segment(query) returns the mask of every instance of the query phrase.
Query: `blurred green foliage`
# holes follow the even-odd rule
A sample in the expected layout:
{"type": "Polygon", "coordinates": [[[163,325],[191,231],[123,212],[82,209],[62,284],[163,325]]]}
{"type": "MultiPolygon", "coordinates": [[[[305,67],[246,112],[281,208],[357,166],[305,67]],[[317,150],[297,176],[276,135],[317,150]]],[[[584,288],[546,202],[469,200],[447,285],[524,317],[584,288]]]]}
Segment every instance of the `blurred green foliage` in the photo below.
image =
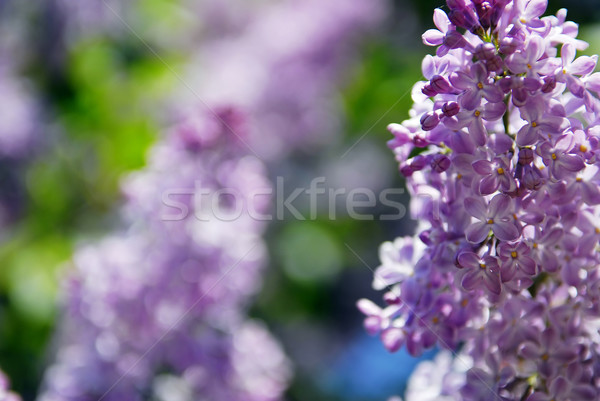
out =
{"type": "MultiPolygon", "coordinates": [[[[77,242],[105,231],[114,219],[115,204],[119,199],[119,179],[126,172],[144,166],[146,151],[158,135],[161,121],[157,120],[160,101],[168,92],[175,79],[162,62],[135,41],[125,45],[106,41],[90,41],[81,43],[67,55],[62,85],[48,85],[46,94],[50,110],[45,128],[43,149],[25,170],[26,196],[23,218],[0,246],[0,289],[0,364],[12,379],[14,388],[26,399],[32,399],[38,384],[57,313],[59,276],[69,267],[67,263],[77,242]]],[[[169,65],[177,65],[177,60],[169,59],[169,65]]],[[[42,82],[47,77],[33,77],[42,82]]]]}

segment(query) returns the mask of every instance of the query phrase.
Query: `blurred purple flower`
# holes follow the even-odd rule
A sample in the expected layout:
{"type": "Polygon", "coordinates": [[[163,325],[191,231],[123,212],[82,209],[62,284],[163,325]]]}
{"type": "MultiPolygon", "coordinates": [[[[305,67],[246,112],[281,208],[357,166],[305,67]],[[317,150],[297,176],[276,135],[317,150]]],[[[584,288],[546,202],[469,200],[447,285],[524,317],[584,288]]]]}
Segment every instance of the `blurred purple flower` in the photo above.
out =
{"type": "Polygon", "coordinates": [[[265,223],[252,218],[251,213],[265,213],[268,209],[268,198],[254,194],[269,188],[263,165],[253,157],[245,156],[246,151],[230,129],[239,117],[227,109],[217,116],[194,117],[174,128],[166,138],[155,146],[148,167],[125,180],[124,189],[127,199],[123,212],[126,231],[110,236],[97,244],[81,248],[73,258],[77,271],[66,287],[68,312],[64,319],[56,363],[46,372],[45,389],[40,401],[96,399],[103,396],[106,400],[142,399],[147,393],[158,399],[171,399],[174,395],[164,392],[165,381],[177,384],[178,390],[188,395],[182,399],[241,400],[271,401],[279,399],[289,376],[288,362],[277,344],[259,324],[245,321],[244,312],[248,298],[256,292],[260,284],[260,274],[265,262],[265,250],[261,237],[265,223]],[[231,199],[220,197],[209,202],[197,199],[203,194],[216,194],[220,189],[236,195],[231,199]]]}

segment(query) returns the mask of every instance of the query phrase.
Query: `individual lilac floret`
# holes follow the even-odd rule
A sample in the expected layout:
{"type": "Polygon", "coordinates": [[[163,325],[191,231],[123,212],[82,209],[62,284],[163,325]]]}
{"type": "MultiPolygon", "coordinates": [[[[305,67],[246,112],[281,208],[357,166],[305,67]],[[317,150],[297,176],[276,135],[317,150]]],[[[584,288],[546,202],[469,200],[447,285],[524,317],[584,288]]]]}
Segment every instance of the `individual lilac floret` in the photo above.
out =
{"type": "Polygon", "coordinates": [[[513,244],[504,242],[498,246],[498,254],[502,261],[502,280],[506,282],[510,280],[519,272],[523,273],[529,276],[534,276],[536,273],[536,263],[534,259],[529,256],[530,252],[529,246],[523,242],[513,244]]]}
{"type": "Polygon", "coordinates": [[[433,20],[437,30],[433,29],[426,31],[422,36],[423,41],[426,45],[433,46],[438,46],[438,55],[442,56],[447,53],[449,49],[444,43],[445,38],[449,31],[451,24],[445,12],[440,9],[434,10],[434,15],[433,20]]]}
{"type": "Polygon", "coordinates": [[[523,147],[534,144],[540,139],[540,135],[544,134],[546,135],[551,134],[553,135],[562,133],[566,128],[567,120],[563,117],[549,114],[547,108],[546,100],[542,97],[535,96],[529,99],[520,109],[521,118],[527,122],[521,127],[517,133],[516,144],[523,147]]]}
{"type": "Polygon", "coordinates": [[[501,290],[500,279],[500,269],[497,258],[487,255],[480,257],[476,254],[472,252],[464,252],[459,255],[457,259],[457,265],[464,269],[460,282],[465,289],[470,291],[484,287],[492,294],[499,295],[501,290]]]}
{"type": "Polygon", "coordinates": [[[552,175],[556,179],[563,179],[567,174],[577,172],[585,168],[585,162],[580,156],[567,153],[572,149],[572,141],[573,139],[571,135],[564,135],[557,139],[556,143],[546,142],[539,146],[537,151],[546,166],[548,166],[552,175]]]}
{"type": "Polygon", "coordinates": [[[495,121],[502,117],[506,110],[506,106],[502,103],[498,103],[486,103],[477,107],[474,111],[465,110],[460,112],[453,118],[447,118],[443,119],[443,122],[446,127],[453,130],[457,130],[463,128],[467,128],[470,136],[475,144],[479,146],[486,145],[488,134],[486,127],[486,122],[490,122],[495,121]]]}
{"type": "Polygon", "coordinates": [[[478,221],[470,225],[465,232],[466,238],[469,242],[476,243],[482,242],[488,235],[491,229],[494,236],[500,240],[505,241],[515,240],[519,235],[519,231],[512,216],[512,209],[511,200],[509,196],[502,194],[497,194],[487,205],[483,199],[472,197],[466,198],[464,202],[465,210],[478,221]]]}
{"type": "Polygon", "coordinates": [[[511,170],[506,159],[496,158],[492,162],[485,160],[479,160],[473,163],[473,169],[479,174],[483,176],[479,186],[480,193],[486,195],[496,192],[501,187],[503,192],[513,192],[516,188],[516,180],[510,175],[511,170]]]}
{"type": "Polygon", "coordinates": [[[468,110],[474,110],[480,104],[482,97],[492,103],[501,102],[504,97],[500,88],[492,83],[486,70],[482,64],[478,63],[473,65],[468,73],[458,71],[450,76],[450,81],[454,87],[466,91],[459,96],[459,104],[464,108],[468,110]]]}
{"type": "Polygon", "coordinates": [[[546,50],[544,40],[538,36],[532,36],[530,40],[522,50],[510,56],[506,63],[511,72],[515,74],[525,74],[530,78],[537,78],[541,75],[547,75],[553,73],[559,65],[558,59],[552,58],[542,58],[544,55],[546,50]]]}
{"type": "Polygon", "coordinates": [[[26,81],[15,74],[14,67],[6,61],[11,58],[0,48],[0,55],[7,60],[0,61],[0,158],[19,159],[28,154],[36,141],[35,135],[40,128],[40,110],[26,81]]]}
{"type": "Polygon", "coordinates": [[[588,75],[594,71],[597,62],[598,56],[582,56],[575,60],[576,50],[572,44],[565,44],[561,50],[561,57],[562,65],[557,76],[558,81],[565,82],[569,91],[574,95],[581,98],[585,93],[584,84],[579,77],[588,75]]]}

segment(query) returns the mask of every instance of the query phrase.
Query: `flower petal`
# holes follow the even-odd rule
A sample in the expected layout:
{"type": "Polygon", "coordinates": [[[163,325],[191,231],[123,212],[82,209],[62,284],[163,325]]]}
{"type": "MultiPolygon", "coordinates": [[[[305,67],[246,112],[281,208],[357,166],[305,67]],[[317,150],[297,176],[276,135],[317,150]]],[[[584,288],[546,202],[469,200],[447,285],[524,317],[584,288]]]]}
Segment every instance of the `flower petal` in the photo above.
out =
{"type": "Polygon", "coordinates": [[[490,103],[486,104],[483,113],[483,118],[487,121],[494,121],[499,119],[505,114],[506,110],[506,105],[501,101],[502,97],[498,103],[490,103]]]}
{"type": "Polygon", "coordinates": [[[454,87],[465,90],[473,87],[475,83],[471,77],[471,76],[466,73],[462,71],[457,72],[453,73],[448,77],[450,81],[454,87]]]}
{"type": "Polygon", "coordinates": [[[589,182],[582,181],[580,184],[582,198],[586,204],[591,205],[596,205],[600,204],[600,192],[597,185],[593,184],[589,182]]]}
{"type": "Polygon", "coordinates": [[[405,339],[404,332],[399,328],[388,328],[381,333],[381,339],[383,344],[387,350],[391,352],[395,352],[399,350],[404,343],[405,339]]]}
{"type": "Polygon", "coordinates": [[[483,221],[487,220],[487,208],[482,198],[467,197],[464,202],[465,210],[472,216],[478,219],[483,221]]]}
{"type": "Polygon", "coordinates": [[[481,96],[480,91],[473,88],[469,88],[459,97],[459,103],[464,109],[469,110],[474,110],[481,102],[481,96]]]}
{"type": "Polygon", "coordinates": [[[568,43],[562,46],[561,51],[561,57],[563,68],[567,68],[572,63],[574,59],[576,54],[576,50],[574,46],[572,44],[568,43]]]}
{"type": "Polygon", "coordinates": [[[447,15],[444,11],[439,8],[434,9],[433,21],[435,25],[442,33],[446,33],[448,30],[448,26],[450,25],[450,21],[447,15]]]}
{"type": "Polygon", "coordinates": [[[516,143],[520,146],[526,146],[531,145],[536,142],[538,136],[537,134],[537,130],[530,125],[531,124],[526,124],[518,131],[516,139],[516,143]]]}
{"type": "Polygon", "coordinates": [[[474,141],[478,146],[482,146],[486,144],[487,138],[487,131],[484,126],[481,118],[475,118],[472,122],[469,127],[469,133],[474,141]]]}
{"type": "Polygon", "coordinates": [[[488,101],[493,103],[502,102],[504,95],[502,91],[498,86],[492,85],[486,85],[483,90],[483,95],[488,101]]]}
{"type": "Polygon", "coordinates": [[[497,175],[491,174],[481,179],[479,186],[479,190],[482,195],[488,195],[493,193],[497,191],[500,185],[500,181],[497,175]]]}
{"type": "Polygon", "coordinates": [[[581,56],[574,61],[570,66],[568,70],[571,74],[578,75],[586,75],[590,73],[595,69],[597,61],[597,56],[589,57],[591,56],[581,56]]]}
{"type": "Polygon", "coordinates": [[[536,274],[536,262],[531,257],[527,256],[520,256],[518,260],[518,265],[521,271],[522,271],[527,274],[532,276],[536,274]]]}
{"type": "Polygon", "coordinates": [[[489,216],[495,218],[500,216],[504,216],[510,213],[511,202],[511,198],[507,195],[503,194],[499,194],[494,196],[490,202],[488,210],[489,210],[489,216]]]}
{"type": "Polygon", "coordinates": [[[478,160],[474,162],[473,161],[472,165],[475,172],[481,175],[487,175],[492,173],[493,169],[492,163],[490,161],[486,160],[478,160]]]}
{"type": "Polygon", "coordinates": [[[581,170],[586,166],[583,160],[580,156],[574,155],[561,155],[559,163],[560,167],[572,172],[576,172],[581,170]]]}
{"type": "Polygon", "coordinates": [[[466,237],[469,242],[474,243],[479,243],[483,241],[487,237],[490,228],[488,224],[484,222],[478,222],[470,225],[465,231],[466,237]]]}
{"type": "Polygon", "coordinates": [[[461,284],[466,290],[472,290],[478,287],[480,284],[483,278],[480,272],[476,269],[472,269],[465,274],[462,279],[461,284]]]}
{"type": "Polygon", "coordinates": [[[499,240],[506,241],[511,241],[516,239],[521,235],[518,229],[512,221],[495,220],[494,224],[492,224],[492,230],[494,234],[499,240]]]}
{"type": "Polygon", "coordinates": [[[442,44],[443,43],[444,35],[443,33],[437,30],[433,29],[428,30],[422,34],[422,40],[425,45],[432,46],[438,46],[442,44]]]}
{"type": "Polygon", "coordinates": [[[498,276],[498,275],[491,273],[488,272],[485,277],[484,282],[485,287],[492,293],[498,295],[499,295],[501,291],[501,287],[500,280],[498,276]]]}

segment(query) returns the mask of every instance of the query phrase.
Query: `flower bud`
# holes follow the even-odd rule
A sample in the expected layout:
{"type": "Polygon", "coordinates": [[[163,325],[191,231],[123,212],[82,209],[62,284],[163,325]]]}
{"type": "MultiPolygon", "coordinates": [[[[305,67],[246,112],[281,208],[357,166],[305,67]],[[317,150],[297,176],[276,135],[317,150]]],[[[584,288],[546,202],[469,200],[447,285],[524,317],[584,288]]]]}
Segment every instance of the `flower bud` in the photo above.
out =
{"type": "Polygon", "coordinates": [[[451,117],[455,115],[460,111],[460,107],[458,103],[456,102],[447,102],[449,103],[445,103],[442,107],[442,111],[445,117],[451,117]]]}
{"type": "Polygon", "coordinates": [[[489,72],[493,72],[500,73],[503,71],[504,63],[501,57],[499,56],[495,56],[489,60],[486,61],[486,67],[489,72]]]}
{"type": "Polygon", "coordinates": [[[542,186],[543,182],[543,177],[540,171],[534,166],[530,166],[528,165],[524,167],[523,177],[522,181],[526,188],[530,190],[538,190],[542,186]]]}
{"type": "Polygon", "coordinates": [[[438,93],[450,93],[451,91],[451,87],[449,82],[443,77],[439,75],[434,75],[436,76],[433,76],[430,82],[430,87],[438,93]]]}
{"type": "Polygon", "coordinates": [[[484,61],[488,61],[492,59],[496,56],[495,47],[493,44],[489,43],[485,43],[481,44],[476,47],[475,54],[479,59],[484,61]]]}
{"type": "Polygon", "coordinates": [[[414,172],[411,165],[407,164],[405,164],[401,166],[399,170],[401,174],[405,177],[411,177],[414,172]]]}
{"type": "Polygon", "coordinates": [[[429,84],[427,84],[421,89],[422,93],[426,95],[428,97],[432,97],[437,95],[439,93],[429,84]]]}
{"type": "Polygon", "coordinates": [[[519,151],[518,158],[518,163],[523,166],[529,165],[533,162],[534,154],[533,150],[530,148],[524,148],[519,151]]]}
{"type": "Polygon", "coordinates": [[[513,82],[513,77],[509,76],[503,78],[498,81],[498,85],[503,92],[506,93],[510,92],[510,90],[514,87],[513,82]]]}
{"type": "Polygon", "coordinates": [[[420,122],[423,130],[425,131],[429,131],[434,129],[439,123],[439,117],[437,113],[433,112],[428,112],[421,117],[420,122]]]}
{"type": "Polygon", "coordinates": [[[431,162],[431,166],[432,170],[438,173],[441,173],[445,171],[450,167],[451,163],[450,159],[447,156],[439,154],[434,156],[431,162]]]}
{"type": "Polygon", "coordinates": [[[489,1],[474,1],[475,8],[477,15],[479,18],[479,22],[483,28],[487,30],[491,27],[492,23],[492,6],[489,1]]]}
{"type": "Polygon", "coordinates": [[[423,169],[427,164],[428,161],[426,156],[418,155],[412,159],[411,164],[411,168],[413,171],[419,171],[423,169]]]}
{"type": "Polygon", "coordinates": [[[556,85],[556,80],[555,76],[551,75],[553,76],[548,76],[544,77],[544,82],[541,89],[543,93],[547,93],[551,92],[555,89],[556,85]]]}
{"type": "Polygon", "coordinates": [[[462,4],[459,8],[453,9],[450,12],[448,16],[451,22],[458,27],[463,28],[470,31],[474,33],[480,30],[481,26],[473,10],[463,5],[462,4]]]}
{"type": "Polygon", "coordinates": [[[499,51],[503,54],[508,55],[515,53],[520,46],[522,45],[522,41],[519,40],[513,37],[506,37],[501,40],[499,47],[499,51]]]}
{"type": "Polygon", "coordinates": [[[462,48],[467,48],[469,45],[464,36],[457,31],[453,30],[448,32],[445,36],[443,40],[444,45],[451,49],[462,48]]]}

